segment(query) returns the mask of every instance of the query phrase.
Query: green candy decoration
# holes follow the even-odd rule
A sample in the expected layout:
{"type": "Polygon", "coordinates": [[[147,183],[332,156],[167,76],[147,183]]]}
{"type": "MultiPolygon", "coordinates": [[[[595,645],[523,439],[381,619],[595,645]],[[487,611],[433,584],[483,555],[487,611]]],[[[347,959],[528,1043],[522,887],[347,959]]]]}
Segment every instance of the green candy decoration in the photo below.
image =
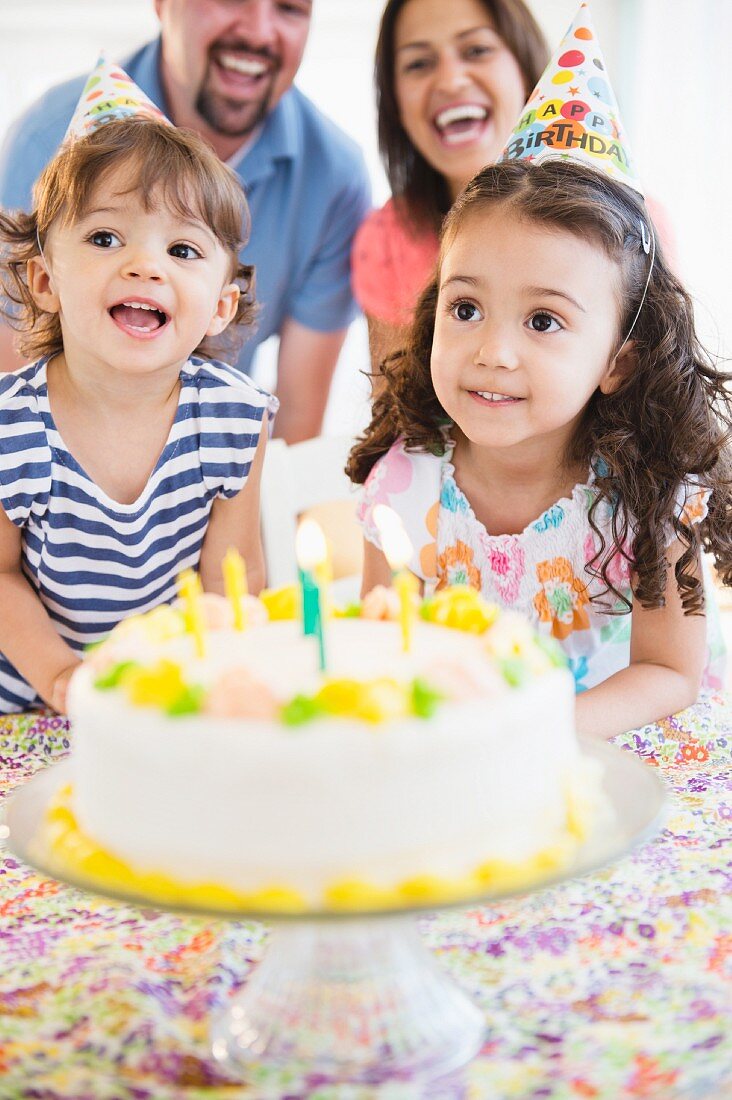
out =
{"type": "Polygon", "coordinates": [[[98,689],[103,690],[109,690],[117,687],[126,673],[130,670],[139,667],[139,663],[131,660],[118,663],[112,666],[105,672],[100,674],[94,682],[94,686],[98,689]]]}

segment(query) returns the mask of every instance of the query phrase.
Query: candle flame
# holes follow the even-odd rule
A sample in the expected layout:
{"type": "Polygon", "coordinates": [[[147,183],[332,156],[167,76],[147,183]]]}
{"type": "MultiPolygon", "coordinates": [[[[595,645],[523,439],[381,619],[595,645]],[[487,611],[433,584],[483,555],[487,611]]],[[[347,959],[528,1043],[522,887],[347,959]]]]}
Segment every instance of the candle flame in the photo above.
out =
{"type": "Polygon", "coordinates": [[[327,544],[323,531],[316,521],[306,517],[299,525],[296,533],[295,548],[297,562],[302,570],[311,570],[327,561],[327,544]]]}

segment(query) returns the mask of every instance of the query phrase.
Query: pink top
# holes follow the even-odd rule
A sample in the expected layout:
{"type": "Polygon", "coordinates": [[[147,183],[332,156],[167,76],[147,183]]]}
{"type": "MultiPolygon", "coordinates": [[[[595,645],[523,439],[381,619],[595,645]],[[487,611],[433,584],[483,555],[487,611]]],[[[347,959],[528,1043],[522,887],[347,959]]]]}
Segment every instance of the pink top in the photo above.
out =
{"type": "MultiPolygon", "coordinates": [[[[431,231],[415,234],[398,215],[392,198],[379,210],[372,211],[362,224],[355,238],[352,254],[352,284],[354,296],[367,316],[394,326],[403,326],[411,323],[418,298],[432,276],[438,256],[439,242],[437,234],[431,231]]],[[[648,197],[646,203],[667,260],[672,268],[676,268],[676,251],[673,233],[667,213],[662,206],[648,197]]]]}
{"type": "Polygon", "coordinates": [[[392,198],[381,209],[372,211],[362,224],[355,238],[352,254],[352,284],[354,295],[362,309],[369,317],[397,326],[410,324],[420,294],[429,281],[435,267],[439,245],[437,234],[431,231],[417,235],[399,218],[392,198]]]}

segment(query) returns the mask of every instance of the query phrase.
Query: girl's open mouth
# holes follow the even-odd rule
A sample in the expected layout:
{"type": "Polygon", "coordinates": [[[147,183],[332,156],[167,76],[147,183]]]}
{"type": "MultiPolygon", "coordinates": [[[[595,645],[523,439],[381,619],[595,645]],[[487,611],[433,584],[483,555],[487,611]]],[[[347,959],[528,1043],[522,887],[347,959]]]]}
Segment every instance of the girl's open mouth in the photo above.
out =
{"type": "Polygon", "coordinates": [[[117,326],[130,335],[144,339],[156,336],[169,323],[169,316],[159,307],[152,303],[135,300],[129,300],[111,307],[108,312],[117,326]]]}

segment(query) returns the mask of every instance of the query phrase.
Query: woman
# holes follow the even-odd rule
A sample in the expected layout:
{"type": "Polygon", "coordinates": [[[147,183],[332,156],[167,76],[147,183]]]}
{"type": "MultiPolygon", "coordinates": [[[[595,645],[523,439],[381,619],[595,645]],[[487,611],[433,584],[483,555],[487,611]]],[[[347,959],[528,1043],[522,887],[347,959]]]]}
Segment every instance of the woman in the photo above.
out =
{"type": "MultiPolygon", "coordinates": [[[[387,0],[380,26],[375,65],[379,145],[393,197],[383,207],[369,215],[356,236],[352,256],[353,292],[368,319],[372,369],[376,374],[383,359],[401,346],[420,293],[430,280],[438,253],[438,237],[443,217],[459,193],[481,168],[497,159],[527,99],[537,83],[548,61],[548,50],[540,28],[522,0],[387,0]]],[[[645,199],[672,269],[676,266],[674,242],[664,210],[649,198],[645,199]]]]}
{"type": "Polygon", "coordinates": [[[496,160],[525,102],[544,69],[549,56],[543,34],[522,0],[388,0],[382,17],[375,61],[379,144],[393,196],[381,210],[374,211],[362,225],[353,247],[353,291],[368,319],[373,369],[400,343],[404,327],[410,323],[417,298],[429,279],[437,257],[440,224],[455,198],[481,167],[496,160]]]}

